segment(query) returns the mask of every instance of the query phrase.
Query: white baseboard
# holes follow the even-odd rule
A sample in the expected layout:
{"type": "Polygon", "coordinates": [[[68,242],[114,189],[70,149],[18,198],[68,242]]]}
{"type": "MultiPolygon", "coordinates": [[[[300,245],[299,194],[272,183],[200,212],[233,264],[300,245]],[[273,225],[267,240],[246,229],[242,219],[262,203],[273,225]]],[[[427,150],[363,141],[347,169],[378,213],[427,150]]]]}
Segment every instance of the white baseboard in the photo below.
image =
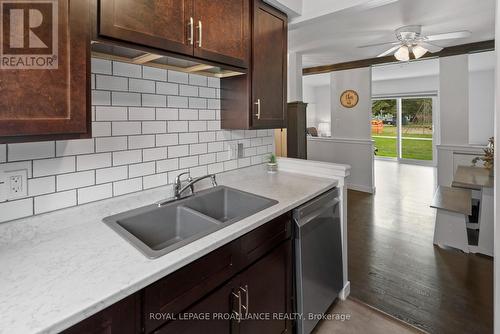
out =
{"type": "Polygon", "coordinates": [[[367,186],[354,184],[348,183],[347,186],[348,189],[363,192],[373,194],[375,194],[376,189],[367,186]]]}
{"type": "Polygon", "coordinates": [[[345,301],[348,297],[350,294],[350,281],[347,281],[347,282],[344,287],[339,294],[339,298],[343,301],[345,301]]]}

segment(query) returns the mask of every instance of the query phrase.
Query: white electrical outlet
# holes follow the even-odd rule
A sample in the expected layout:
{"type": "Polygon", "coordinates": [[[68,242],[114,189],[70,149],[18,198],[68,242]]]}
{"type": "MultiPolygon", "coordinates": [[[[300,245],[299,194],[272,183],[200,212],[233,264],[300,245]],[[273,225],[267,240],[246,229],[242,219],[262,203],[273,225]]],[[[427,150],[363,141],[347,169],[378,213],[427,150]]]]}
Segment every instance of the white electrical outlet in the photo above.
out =
{"type": "Polygon", "coordinates": [[[232,160],[237,159],[238,157],[238,144],[234,143],[230,143],[229,145],[228,143],[228,147],[229,159],[232,160]]]}
{"type": "Polygon", "coordinates": [[[27,197],[28,191],[27,177],[28,171],[26,170],[19,170],[15,171],[7,171],[3,173],[3,177],[0,181],[0,183],[3,182],[4,183],[0,185],[3,189],[2,193],[4,194],[6,200],[10,200],[15,199],[27,197]]]}

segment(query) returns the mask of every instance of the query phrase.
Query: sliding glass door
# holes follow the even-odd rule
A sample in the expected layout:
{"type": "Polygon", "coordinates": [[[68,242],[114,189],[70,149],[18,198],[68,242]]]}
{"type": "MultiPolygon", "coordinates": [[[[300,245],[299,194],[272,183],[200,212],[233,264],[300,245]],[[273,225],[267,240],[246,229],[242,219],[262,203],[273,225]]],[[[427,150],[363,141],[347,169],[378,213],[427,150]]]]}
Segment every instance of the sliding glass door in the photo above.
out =
{"type": "Polygon", "coordinates": [[[432,163],[434,154],[433,141],[433,97],[399,97],[395,98],[388,98],[374,99],[372,106],[372,136],[375,142],[375,155],[378,157],[390,158],[422,163],[432,163]]]}

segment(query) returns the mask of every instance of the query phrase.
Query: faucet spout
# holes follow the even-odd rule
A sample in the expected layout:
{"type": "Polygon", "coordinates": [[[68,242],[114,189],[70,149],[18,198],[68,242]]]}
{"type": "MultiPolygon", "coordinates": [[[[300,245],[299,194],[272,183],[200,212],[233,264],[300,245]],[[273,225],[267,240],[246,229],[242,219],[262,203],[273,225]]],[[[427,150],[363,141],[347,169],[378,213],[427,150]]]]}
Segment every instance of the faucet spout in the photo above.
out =
{"type": "Polygon", "coordinates": [[[194,184],[205,179],[210,178],[212,183],[212,186],[215,187],[217,186],[216,175],[214,174],[211,174],[203,176],[192,179],[190,177],[187,184],[183,187],[179,189],[175,188],[175,197],[179,199],[180,198],[182,197],[182,193],[188,189],[189,188],[193,189],[194,184]]]}

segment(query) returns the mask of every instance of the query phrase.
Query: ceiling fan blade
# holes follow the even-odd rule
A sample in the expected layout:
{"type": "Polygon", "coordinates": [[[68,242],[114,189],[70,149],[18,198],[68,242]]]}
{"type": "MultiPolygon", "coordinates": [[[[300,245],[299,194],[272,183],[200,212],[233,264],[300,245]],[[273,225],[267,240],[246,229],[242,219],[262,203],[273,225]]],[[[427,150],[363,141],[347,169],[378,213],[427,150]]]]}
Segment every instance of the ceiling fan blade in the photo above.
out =
{"type": "Polygon", "coordinates": [[[402,42],[398,41],[393,41],[395,42],[388,42],[372,44],[360,46],[357,47],[360,48],[365,48],[381,46],[388,45],[394,45],[398,44],[398,45],[402,42]]]}
{"type": "Polygon", "coordinates": [[[458,32],[454,32],[439,34],[426,36],[425,39],[427,41],[435,41],[451,39],[465,38],[471,36],[472,33],[469,31],[456,31],[458,32]]]}
{"type": "Polygon", "coordinates": [[[427,42],[421,42],[417,44],[423,47],[428,50],[432,53],[440,52],[442,49],[443,51],[443,47],[438,46],[427,42]]]}
{"type": "Polygon", "coordinates": [[[400,45],[397,45],[382,53],[377,56],[378,58],[387,56],[393,53],[401,47],[400,45]]]}

